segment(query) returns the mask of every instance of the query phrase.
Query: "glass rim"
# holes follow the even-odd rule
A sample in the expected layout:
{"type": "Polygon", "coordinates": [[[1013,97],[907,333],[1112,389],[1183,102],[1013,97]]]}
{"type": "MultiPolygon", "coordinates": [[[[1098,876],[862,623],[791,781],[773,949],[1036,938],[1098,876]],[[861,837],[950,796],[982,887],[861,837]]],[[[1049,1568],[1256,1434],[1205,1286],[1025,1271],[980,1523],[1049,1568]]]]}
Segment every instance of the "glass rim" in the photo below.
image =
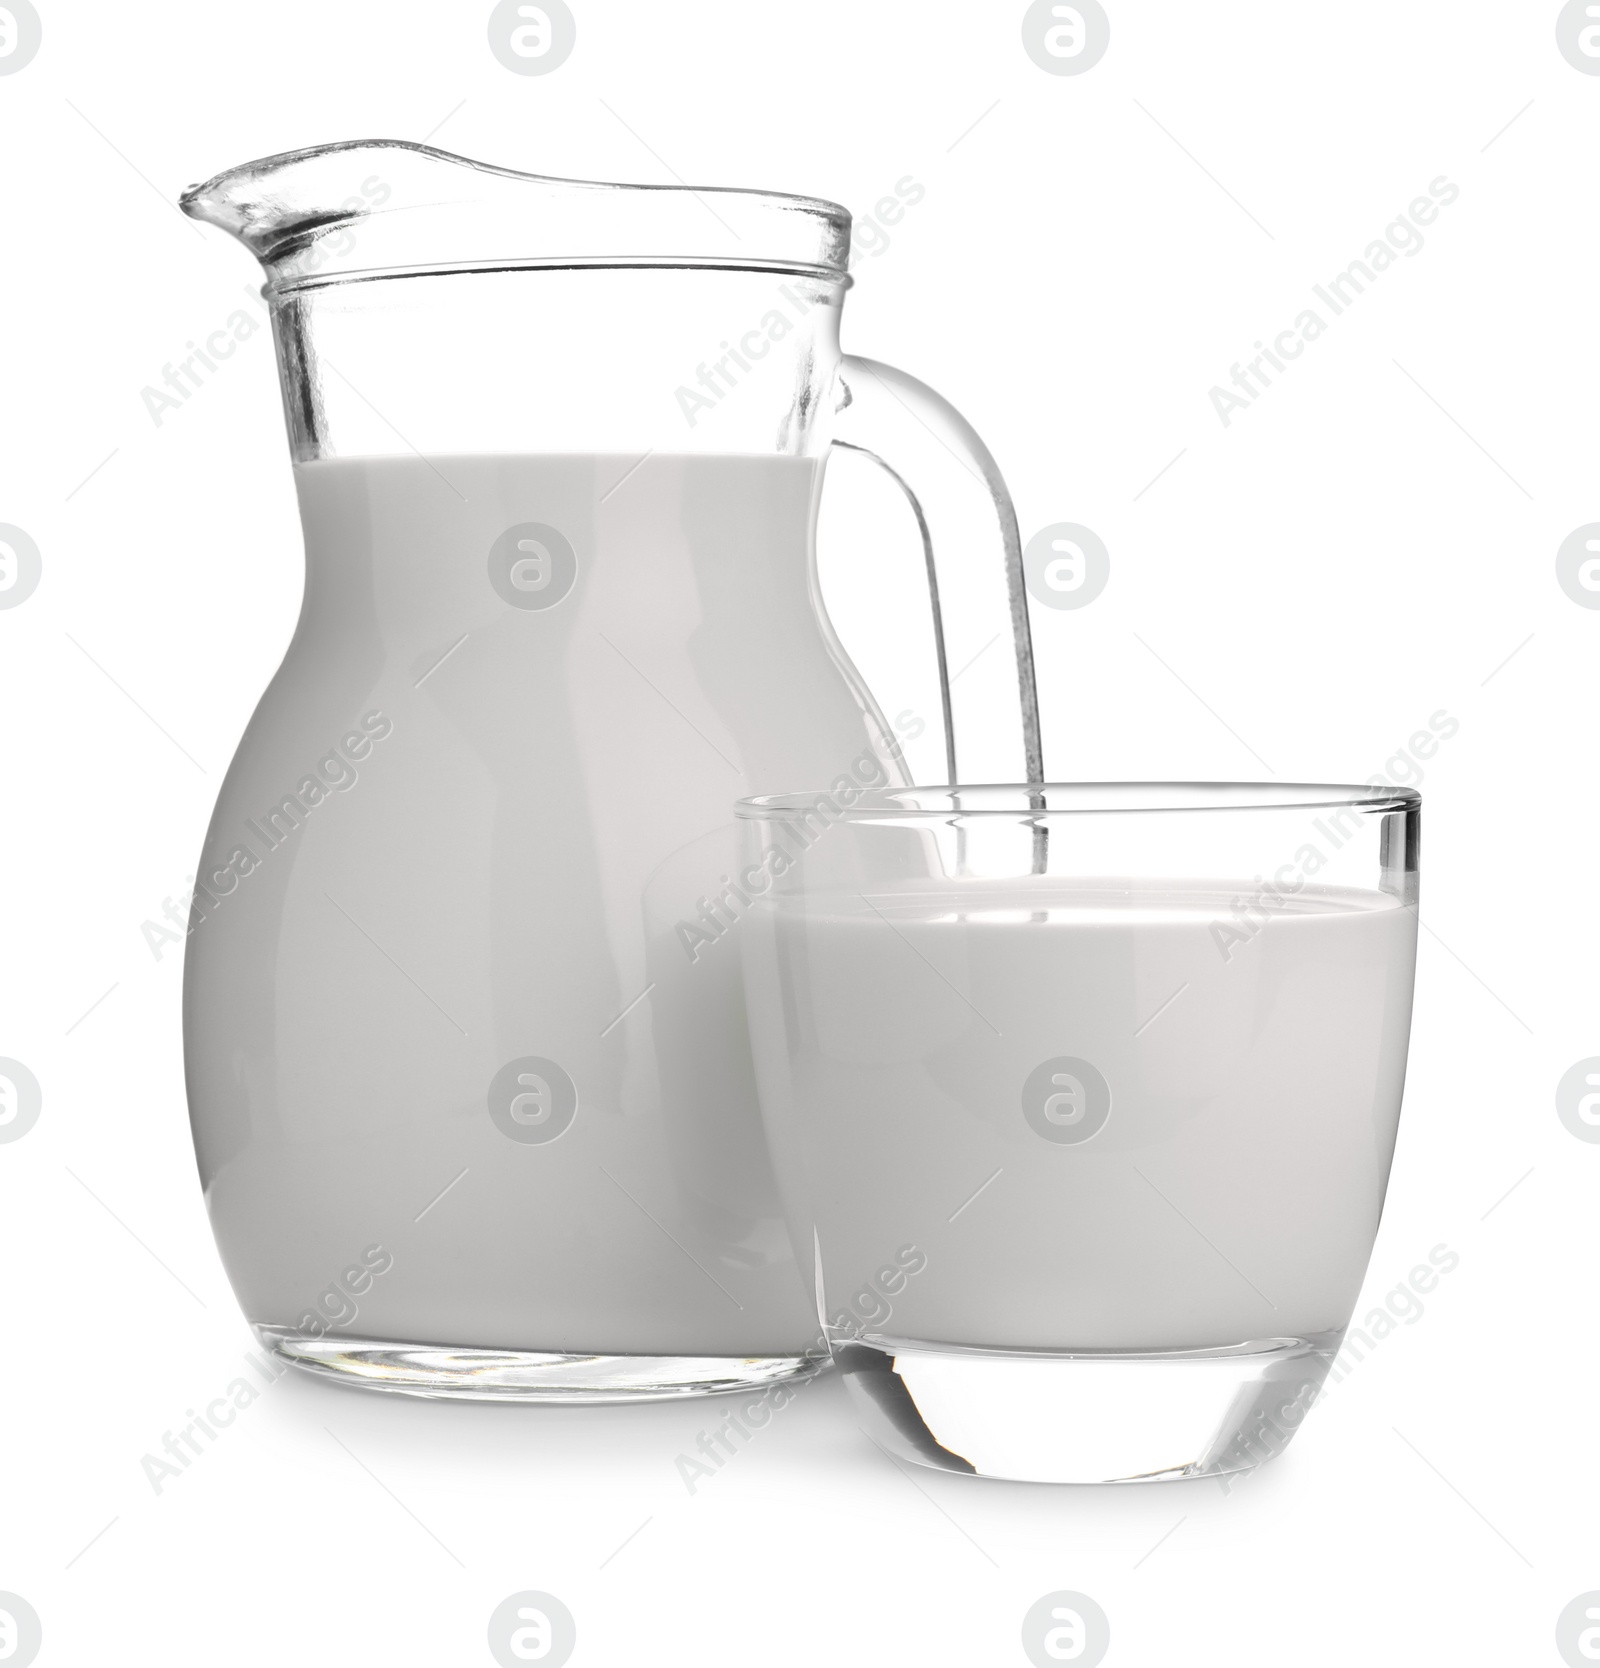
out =
{"type": "Polygon", "coordinates": [[[741,819],[775,821],[817,812],[825,803],[829,817],[845,821],[989,818],[1027,819],[1110,814],[1164,814],[1279,811],[1351,808],[1367,813],[1419,810],[1422,796],[1414,788],[1359,784],[1145,781],[948,785],[901,788],[848,787],[853,795],[846,804],[838,781],[826,789],[745,797],[735,803],[735,815],[741,819]]]}

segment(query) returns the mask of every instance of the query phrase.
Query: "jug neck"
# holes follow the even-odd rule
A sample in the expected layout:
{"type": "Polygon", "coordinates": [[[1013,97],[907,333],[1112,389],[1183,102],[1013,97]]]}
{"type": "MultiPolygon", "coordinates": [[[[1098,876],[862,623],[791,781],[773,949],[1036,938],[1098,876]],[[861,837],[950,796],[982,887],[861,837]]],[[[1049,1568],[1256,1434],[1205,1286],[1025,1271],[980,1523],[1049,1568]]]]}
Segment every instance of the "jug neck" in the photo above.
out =
{"type": "Polygon", "coordinates": [[[514,173],[416,144],[385,141],[326,146],[245,164],[183,194],[184,212],[230,231],[266,269],[292,453],[299,462],[330,456],[532,453],[706,452],[801,455],[820,451],[838,357],[838,311],[848,280],[849,213],[830,202],[767,193],[603,184],[514,173]]]}

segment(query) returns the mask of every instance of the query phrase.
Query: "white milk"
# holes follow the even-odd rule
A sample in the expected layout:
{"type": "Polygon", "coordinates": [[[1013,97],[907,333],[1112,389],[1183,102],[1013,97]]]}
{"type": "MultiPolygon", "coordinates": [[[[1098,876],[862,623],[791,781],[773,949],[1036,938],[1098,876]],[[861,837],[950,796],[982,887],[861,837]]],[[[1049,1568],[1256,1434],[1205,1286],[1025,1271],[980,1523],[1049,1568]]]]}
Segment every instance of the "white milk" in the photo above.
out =
{"type": "Polygon", "coordinates": [[[890,738],[813,607],[810,539],[819,479],[814,461],[775,457],[487,456],[320,461],[297,469],[309,567],[303,619],[228,773],[204,850],[185,981],[188,1088],[203,1181],[227,1271],[252,1322],[294,1329],[308,1313],[336,1335],[474,1347],[683,1355],[777,1355],[814,1347],[816,1316],[789,1249],[760,1124],[745,1033],[737,945],[717,901],[738,860],[730,806],[738,796],[838,778],[901,782],[890,738]],[[574,1116],[549,1070],[517,1064],[552,1061],[575,1088],[574,1116]],[[393,1259],[374,1279],[360,1265],[371,1244],[393,1259]]]}
{"type": "Polygon", "coordinates": [[[857,896],[767,897],[746,925],[747,984],[762,1099],[797,1246],[818,1248],[829,1316],[853,1308],[874,1333],[901,1340],[1046,1350],[1195,1349],[1322,1333],[1345,1325],[1365,1271],[1389,1173],[1405,1070],[1416,932],[1415,914],[1386,894],[1309,886],[1243,944],[1212,930],[1250,884],[1143,881],[1060,882],[1042,878],[857,896]],[[913,1279],[882,1278],[908,1243],[927,1261],[913,1279]]]}

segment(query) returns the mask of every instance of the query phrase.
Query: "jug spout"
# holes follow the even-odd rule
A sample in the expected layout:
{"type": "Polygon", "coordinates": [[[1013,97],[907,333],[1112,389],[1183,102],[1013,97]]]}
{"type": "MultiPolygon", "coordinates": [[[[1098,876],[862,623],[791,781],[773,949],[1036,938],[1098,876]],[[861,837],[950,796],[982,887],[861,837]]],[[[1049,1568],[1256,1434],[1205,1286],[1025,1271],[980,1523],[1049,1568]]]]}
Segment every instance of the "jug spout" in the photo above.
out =
{"type": "Polygon", "coordinates": [[[756,268],[846,281],[850,220],[847,209],[818,199],[736,189],[614,184],[540,176],[483,164],[433,147],[402,141],[354,141],[272,156],[232,168],[182,193],[182,211],[236,236],[266,266],[270,287],[281,291],[309,282],[386,273],[477,270],[545,266],[681,265],[756,268]]]}
{"type": "Polygon", "coordinates": [[[228,231],[264,262],[271,262],[289,244],[349,225],[384,205],[393,194],[379,176],[378,162],[389,147],[358,142],[337,144],[263,158],[228,170],[183,192],[178,203],[185,215],[228,231]],[[371,163],[365,191],[350,189],[364,161],[371,163]]]}

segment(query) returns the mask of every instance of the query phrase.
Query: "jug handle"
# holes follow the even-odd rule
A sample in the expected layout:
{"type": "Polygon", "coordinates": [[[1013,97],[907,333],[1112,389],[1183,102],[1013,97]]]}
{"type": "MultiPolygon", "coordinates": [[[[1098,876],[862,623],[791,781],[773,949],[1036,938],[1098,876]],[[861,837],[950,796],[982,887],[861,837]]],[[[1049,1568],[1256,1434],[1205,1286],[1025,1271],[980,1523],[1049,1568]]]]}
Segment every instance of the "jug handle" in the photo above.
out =
{"type": "Polygon", "coordinates": [[[884,363],[849,355],[840,364],[832,443],[865,454],[892,476],[913,506],[922,540],[930,592],[950,784],[960,783],[959,764],[970,782],[1016,781],[1044,781],[1036,687],[1017,520],[1008,489],[988,448],[957,410],[927,385],[884,363]],[[1019,720],[1020,753],[1012,741],[1000,747],[977,701],[963,704],[960,724],[951,686],[976,664],[997,654],[1002,662],[984,669],[993,678],[1012,672],[1019,720]]]}

